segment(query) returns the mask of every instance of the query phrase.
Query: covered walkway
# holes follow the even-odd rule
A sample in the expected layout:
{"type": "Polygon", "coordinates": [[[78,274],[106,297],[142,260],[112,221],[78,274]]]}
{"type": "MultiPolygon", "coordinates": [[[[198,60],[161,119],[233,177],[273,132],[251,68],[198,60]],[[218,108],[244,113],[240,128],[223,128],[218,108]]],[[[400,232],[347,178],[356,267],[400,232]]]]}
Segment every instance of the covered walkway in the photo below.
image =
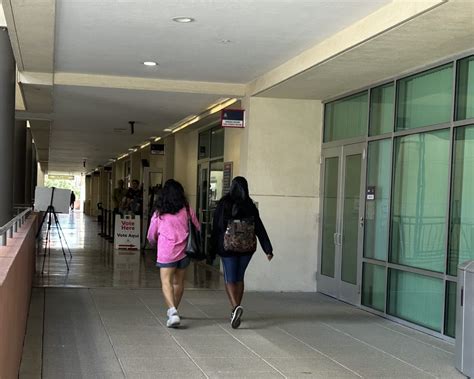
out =
{"type": "MultiPolygon", "coordinates": [[[[165,328],[165,310],[157,272],[153,267],[152,253],[138,259],[138,266],[123,261],[116,265],[117,256],[108,243],[97,237],[97,222],[76,212],[73,216],[62,216],[62,220],[73,254],[70,273],[66,275],[61,253],[53,250],[51,261],[47,260],[44,275],[37,274],[31,305],[20,378],[274,378],[340,378],[353,377],[376,378],[462,378],[453,365],[453,346],[446,342],[399,325],[320,294],[310,293],[275,293],[253,292],[247,294],[244,300],[245,313],[241,327],[235,331],[229,327],[229,310],[221,278],[217,273],[194,267],[189,269],[186,292],[180,309],[183,319],[180,329],[165,328]],[[129,267],[138,268],[138,276],[129,267]]],[[[43,259],[37,258],[39,269],[43,259]]]]}

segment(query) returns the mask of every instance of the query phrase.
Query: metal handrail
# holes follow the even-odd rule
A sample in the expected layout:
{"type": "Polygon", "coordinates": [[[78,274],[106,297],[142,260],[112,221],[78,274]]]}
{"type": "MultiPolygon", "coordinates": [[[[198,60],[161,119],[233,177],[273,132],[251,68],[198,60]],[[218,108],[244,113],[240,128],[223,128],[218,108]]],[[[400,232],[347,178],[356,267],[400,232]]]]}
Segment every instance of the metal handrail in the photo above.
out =
{"type": "Polygon", "coordinates": [[[25,209],[2,227],[0,227],[0,239],[1,241],[0,246],[7,246],[7,238],[13,238],[13,234],[18,231],[25,222],[29,214],[31,213],[32,209],[31,207],[25,209]]]}

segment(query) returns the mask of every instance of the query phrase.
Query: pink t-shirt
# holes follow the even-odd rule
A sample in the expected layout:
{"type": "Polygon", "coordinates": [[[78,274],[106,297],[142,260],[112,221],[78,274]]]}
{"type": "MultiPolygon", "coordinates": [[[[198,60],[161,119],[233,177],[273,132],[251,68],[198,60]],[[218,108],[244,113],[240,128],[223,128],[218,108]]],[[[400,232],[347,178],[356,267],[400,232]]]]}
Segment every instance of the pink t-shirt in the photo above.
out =
{"type": "MultiPolygon", "coordinates": [[[[153,214],[147,236],[148,240],[151,244],[157,244],[158,253],[157,256],[157,261],[161,263],[169,263],[179,261],[185,257],[185,251],[188,235],[188,216],[185,206],[176,214],[165,214],[161,216],[156,212],[153,214]]],[[[192,221],[198,230],[200,230],[200,224],[193,209],[189,208],[192,221]]]]}

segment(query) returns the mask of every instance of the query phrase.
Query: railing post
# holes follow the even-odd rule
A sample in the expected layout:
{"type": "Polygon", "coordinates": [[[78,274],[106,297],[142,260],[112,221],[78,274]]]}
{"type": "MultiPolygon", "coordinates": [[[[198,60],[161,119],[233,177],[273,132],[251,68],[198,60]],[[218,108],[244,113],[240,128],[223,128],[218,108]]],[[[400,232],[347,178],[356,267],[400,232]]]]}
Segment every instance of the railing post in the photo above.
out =
{"type": "Polygon", "coordinates": [[[0,237],[1,237],[1,244],[2,246],[6,246],[7,244],[7,236],[5,231],[4,233],[2,233],[0,237]]]}

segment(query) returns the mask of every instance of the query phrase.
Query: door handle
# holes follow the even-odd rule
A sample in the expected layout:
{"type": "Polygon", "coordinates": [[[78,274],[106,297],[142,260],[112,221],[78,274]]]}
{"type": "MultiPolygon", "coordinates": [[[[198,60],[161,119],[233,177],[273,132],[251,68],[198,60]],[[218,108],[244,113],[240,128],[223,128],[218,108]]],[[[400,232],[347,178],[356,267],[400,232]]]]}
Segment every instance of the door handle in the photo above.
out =
{"type": "Polygon", "coordinates": [[[343,242],[343,237],[341,233],[338,234],[339,238],[339,246],[342,246],[343,242]]]}
{"type": "Polygon", "coordinates": [[[364,225],[364,217],[360,217],[359,223],[360,221],[360,226],[363,227],[364,225]]]}
{"type": "Polygon", "coordinates": [[[338,244],[337,239],[338,233],[334,233],[333,236],[333,242],[336,247],[338,244]]]}

